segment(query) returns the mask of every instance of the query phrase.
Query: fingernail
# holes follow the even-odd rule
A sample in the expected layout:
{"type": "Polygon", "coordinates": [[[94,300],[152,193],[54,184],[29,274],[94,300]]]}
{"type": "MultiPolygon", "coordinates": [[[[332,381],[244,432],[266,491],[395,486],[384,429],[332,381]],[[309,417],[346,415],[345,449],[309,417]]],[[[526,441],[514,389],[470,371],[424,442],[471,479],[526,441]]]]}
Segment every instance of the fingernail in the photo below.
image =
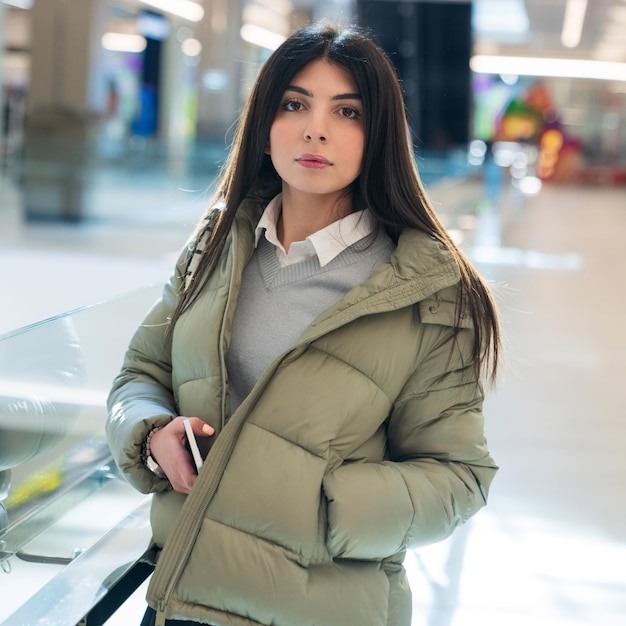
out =
{"type": "Polygon", "coordinates": [[[214,428],[207,424],[204,424],[202,427],[202,431],[207,434],[210,435],[211,435],[215,432],[214,429],[214,428]]]}

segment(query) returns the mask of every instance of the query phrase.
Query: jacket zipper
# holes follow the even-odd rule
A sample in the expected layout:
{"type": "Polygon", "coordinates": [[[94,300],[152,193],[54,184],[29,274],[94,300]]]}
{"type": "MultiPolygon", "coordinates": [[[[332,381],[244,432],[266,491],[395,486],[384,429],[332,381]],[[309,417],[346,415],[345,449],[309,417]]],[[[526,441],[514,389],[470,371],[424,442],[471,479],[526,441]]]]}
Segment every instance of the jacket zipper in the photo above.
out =
{"type": "Polygon", "coordinates": [[[227,373],[225,359],[225,354],[224,337],[226,322],[232,297],[232,288],[236,264],[236,249],[235,247],[237,238],[236,233],[236,229],[233,229],[233,237],[232,241],[233,249],[233,263],[228,291],[228,294],[221,325],[219,341],[219,352],[221,376],[221,429],[225,428],[226,402],[227,373]]]}
{"type": "MultiPolygon", "coordinates": [[[[205,512],[217,489],[218,481],[213,480],[203,506],[199,508],[191,518],[188,529],[194,531],[185,533],[187,538],[183,547],[177,558],[176,563],[162,597],[157,604],[157,612],[155,626],[165,626],[167,606],[172,593],[186,563],[198,533],[201,522],[205,512]]],[[[233,233],[231,245],[233,246],[233,260],[227,298],[220,332],[219,349],[222,391],[221,406],[221,430],[225,428],[226,402],[226,385],[227,381],[225,360],[224,343],[225,322],[230,307],[235,270],[237,266],[237,229],[233,229],[233,233]]],[[[221,476],[232,453],[236,439],[236,432],[232,437],[217,467],[217,471],[212,474],[215,476],[221,476]]]]}
{"type": "MultiPolygon", "coordinates": [[[[207,507],[216,492],[219,481],[214,479],[204,501],[204,505],[191,512],[191,517],[189,522],[185,524],[185,536],[186,538],[181,550],[177,553],[175,563],[164,593],[157,603],[157,613],[155,626],[165,626],[166,614],[167,605],[177,582],[187,561],[192,548],[197,536],[199,527],[207,507]]],[[[217,470],[212,477],[221,476],[230,457],[237,438],[236,436],[232,436],[218,463],[217,470]]]]}

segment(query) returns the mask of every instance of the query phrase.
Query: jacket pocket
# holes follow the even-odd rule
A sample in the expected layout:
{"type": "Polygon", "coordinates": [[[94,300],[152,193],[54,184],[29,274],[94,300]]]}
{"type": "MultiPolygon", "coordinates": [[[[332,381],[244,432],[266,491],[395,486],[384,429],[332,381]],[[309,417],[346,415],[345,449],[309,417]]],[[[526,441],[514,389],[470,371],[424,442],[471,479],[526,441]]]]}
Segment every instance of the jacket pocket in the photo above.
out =
{"type": "MultiPolygon", "coordinates": [[[[291,552],[303,566],[309,563],[313,554],[319,552],[320,515],[325,508],[320,505],[322,479],[327,464],[326,460],[287,440],[253,424],[248,423],[244,426],[217,491],[207,511],[208,516],[220,523],[264,540],[274,543],[291,552]]],[[[325,511],[322,520],[325,526],[325,511]]]]}

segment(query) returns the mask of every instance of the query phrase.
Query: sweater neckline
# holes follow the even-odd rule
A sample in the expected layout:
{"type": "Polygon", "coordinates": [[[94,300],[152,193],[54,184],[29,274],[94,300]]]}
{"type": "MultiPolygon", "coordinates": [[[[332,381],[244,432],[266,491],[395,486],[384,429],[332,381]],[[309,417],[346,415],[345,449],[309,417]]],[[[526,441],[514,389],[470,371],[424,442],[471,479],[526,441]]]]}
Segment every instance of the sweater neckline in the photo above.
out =
{"type": "Polygon", "coordinates": [[[363,255],[372,256],[379,254],[382,248],[391,246],[389,238],[382,232],[372,232],[344,250],[327,264],[322,267],[317,256],[311,257],[302,261],[284,266],[281,266],[277,258],[274,246],[263,237],[259,242],[255,255],[259,265],[259,269],[265,288],[269,290],[292,284],[363,261],[363,255]]]}

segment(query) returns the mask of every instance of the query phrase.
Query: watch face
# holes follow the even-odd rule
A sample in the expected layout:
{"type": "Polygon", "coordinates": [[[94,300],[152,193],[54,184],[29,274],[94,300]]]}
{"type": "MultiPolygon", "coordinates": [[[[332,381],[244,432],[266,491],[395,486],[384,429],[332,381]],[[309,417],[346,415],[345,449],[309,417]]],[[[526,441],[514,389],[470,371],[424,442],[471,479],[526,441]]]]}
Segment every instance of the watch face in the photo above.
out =
{"type": "Polygon", "coordinates": [[[146,465],[153,473],[162,478],[166,477],[158,464],[151,456],[146,457],[146,465]]]}

